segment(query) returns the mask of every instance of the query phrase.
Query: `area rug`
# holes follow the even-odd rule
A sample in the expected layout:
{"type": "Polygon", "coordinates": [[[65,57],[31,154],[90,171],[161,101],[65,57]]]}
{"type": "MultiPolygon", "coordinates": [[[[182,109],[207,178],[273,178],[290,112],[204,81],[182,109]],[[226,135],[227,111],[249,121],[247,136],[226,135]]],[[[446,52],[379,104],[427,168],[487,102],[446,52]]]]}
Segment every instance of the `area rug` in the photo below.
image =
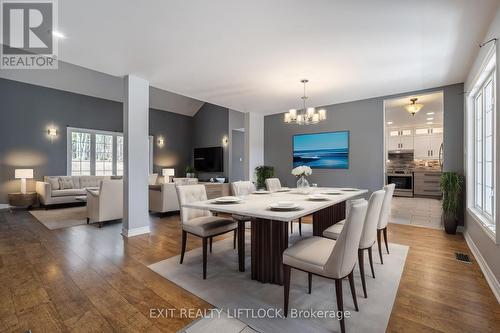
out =
{"type": "Polygon", "coordinates": [[[86,224],[86,206],[81,206],[79,207],[74,207],[57,209],[41,210],[33,210],[29,211],[34,217],[46,227],[51,230],[71,227],[79,225],[86,224]]]}
{"type": "MultiPolygon", "coordinates": [[[[198,248],[185,253],[184,263],[180,265],[178,256],[164,260],[149,266],[150,269],[199,297],[256,330],[262,332],[340,332],[340,326],[336,319],[316,317],[320,314],[316,310],[337,311],[334,283],[330,280],[314,276],[312,294],[307,294],[307,274],[293,269],[292,274],[289,306],[298,318],[280,318],[280,311],[283,305],[283,287],[250,280],[250,235],[247,230],[246,259],[246,273],[238,272],[237,251],[233,249],[231,238],[213,243],[213,253],[208,256],[207,280],[202,280],[202,250],[198,248]]],[[[406,258],[408,246],[389,243],[390,255],[384,254],[384,266],[379,263],[378,255],[374,251],[374,259],[376,279],[372,279],[367,257],[365,267],[368,297],[364,299],[358,267],[355,270],[356,289],[360,311],[355,312],[347,279],[343,284],[344,311],[350,311],[351,318],[346,318],[346,327],[348,332],[385,332],[395,299],[406,258]]],[[[303,223],[303,237],[311,236],[312,232],[312,225],[303,223]]],[[[299,238],[296,231],[290,238],[290,243],[296,242],[299,238]]],[[[208,314],[217,317],[216,313],[208,314]]]]}

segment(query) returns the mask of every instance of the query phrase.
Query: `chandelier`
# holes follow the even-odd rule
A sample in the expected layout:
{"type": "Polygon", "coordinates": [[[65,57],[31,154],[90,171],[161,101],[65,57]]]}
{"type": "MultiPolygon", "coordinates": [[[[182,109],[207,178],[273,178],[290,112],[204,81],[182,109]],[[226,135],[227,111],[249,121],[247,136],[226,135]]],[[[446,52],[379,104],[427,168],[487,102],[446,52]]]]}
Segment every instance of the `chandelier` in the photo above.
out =
{"type": "Polygon", "coordinates": [[[417,112],[421,110],[423,106],[423,104],[416,103],[416,101],[419,99],[417,98],[412,98],[410,99],[411,103],[405,106],[405,109],[414,116],[417,112]]]}
{"type": "Polygon", "coordinates": [[[286,113],[284,115],[284,123],[294,123],[299,125],[303,125],[314,124],[327,119],[325,109],[321,109],[317,111],[314,107],[306,107],[306,101],[308,98],[306,95],[306,85],[308,82],[307,78],[300,81],[304,86],[303,90],[304,92],[301,98],[303,102],[303,108],[300,110],[295,109],[291,109],[286,113]]]}

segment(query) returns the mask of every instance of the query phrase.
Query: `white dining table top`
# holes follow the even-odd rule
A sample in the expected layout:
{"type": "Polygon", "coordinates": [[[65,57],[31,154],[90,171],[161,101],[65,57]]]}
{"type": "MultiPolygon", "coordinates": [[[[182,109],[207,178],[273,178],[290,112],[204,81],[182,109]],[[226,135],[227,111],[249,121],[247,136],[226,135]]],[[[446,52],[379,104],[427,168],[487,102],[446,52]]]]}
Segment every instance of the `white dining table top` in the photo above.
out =
{"type": "Polygon", "coordinates": [[[292,188],[287,192],[274,192],[266,194],[252,194],[245,196],[241,196],[241,202],[228,204],[215,203],[215,199],[184,204],[183,207],[207,210],[226,213],[287,222],[309,215],[315,212],[344,201],[358,197],[368,192],[366,189],[357,189],[354,191],[344,191],[340,188],[312,187],[309,194],[300,193],[296,189],[292,188]],[[289,211],[276,211],[269,208],[270,205],[280,201],[290,201],[299,205],[300,209],[289,211]],[[329,200],[318,201],[309,199],[310,194],[322,194],[326,192],[338,192],[342,194],[336,195],[326,194],[329,200]]]}

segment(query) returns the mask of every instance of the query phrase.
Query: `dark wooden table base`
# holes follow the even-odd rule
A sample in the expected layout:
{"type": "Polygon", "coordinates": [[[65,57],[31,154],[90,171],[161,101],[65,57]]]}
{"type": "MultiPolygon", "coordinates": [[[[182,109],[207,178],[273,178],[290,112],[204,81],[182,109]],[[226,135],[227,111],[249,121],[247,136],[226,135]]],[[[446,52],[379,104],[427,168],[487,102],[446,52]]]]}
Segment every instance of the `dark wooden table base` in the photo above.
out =
{"type": "MultiPolygon", "coordinates": [[[[282,256],[283,252],[288,246],[288,222],[277,221],[265,219],[253,219],[251,223],[251,278],[260,282],[283,285],[282,256]]],[[[333,224],[345,219],[345,201],[341,203],[328,207],[313,214],[313,236],[322,236],[323,231],[333,224]]],[[[242,265],[244,266],[244,253],[242,260],[240,252],[240,272],[242,265]]],[[[240,242],[244,241],[240,235],[240,242]]]]}

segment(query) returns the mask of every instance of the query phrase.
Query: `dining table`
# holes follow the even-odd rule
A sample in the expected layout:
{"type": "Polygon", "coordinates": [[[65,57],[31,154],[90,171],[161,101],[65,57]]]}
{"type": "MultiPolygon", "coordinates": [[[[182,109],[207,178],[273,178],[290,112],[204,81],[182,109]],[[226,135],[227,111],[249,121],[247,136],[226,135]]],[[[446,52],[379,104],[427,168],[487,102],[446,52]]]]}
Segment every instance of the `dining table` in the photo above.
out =
{"type": "MultiPolygon", "coordinates": [[[[216,198],[209,200],[187,203],[182,207],[209,210],[213,212],[232,214],[248,217],[251,222],[251,278],[262,283],[283,285],[282,254],[289,245],[288,223],[306,216],[312,215],[313,236],[322,236],[324,230],[336,223],[345,219],[346,209],[346,201],[362,196],[369,191],[365,189],[322,187],[312,187],[308,189],[285,188],[276,192],[257,191],[245,196],[238,197],[239,201],[235,202],[220,201],[216,198]],[[276,207],[278,203],[294,204],[292,209],[276,207]]],[[[245,272],[245,221],[238,218],[238,256],[239,268],[240,272],[245,272]]]]}

